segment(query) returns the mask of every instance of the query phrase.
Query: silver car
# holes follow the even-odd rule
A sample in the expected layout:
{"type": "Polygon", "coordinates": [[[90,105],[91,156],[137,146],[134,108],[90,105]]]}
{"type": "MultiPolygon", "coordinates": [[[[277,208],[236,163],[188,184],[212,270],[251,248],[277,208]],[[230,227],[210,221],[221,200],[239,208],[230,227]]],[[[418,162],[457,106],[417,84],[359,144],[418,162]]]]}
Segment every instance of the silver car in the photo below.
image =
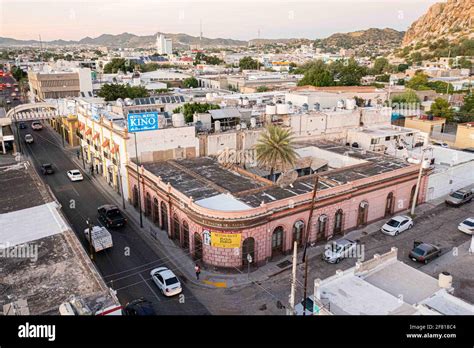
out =
{"type": "Polygon", "coordinates": [[[473,197],[473,192],[470,190],[459,190],[450,194],[446,200],[445,201],[446,204],[453,206],[459,206],[463,204],[471,201],[473,197]]]}
{"type": "Polygon", "coordinates": [[[347,239],[343,238],[326,245],[325,250],[322,257],[325,262],[332,263],[339,263],[343,259],[349,257],[355,256],[356,251],[357,247],[357,242],[347,239]]]}

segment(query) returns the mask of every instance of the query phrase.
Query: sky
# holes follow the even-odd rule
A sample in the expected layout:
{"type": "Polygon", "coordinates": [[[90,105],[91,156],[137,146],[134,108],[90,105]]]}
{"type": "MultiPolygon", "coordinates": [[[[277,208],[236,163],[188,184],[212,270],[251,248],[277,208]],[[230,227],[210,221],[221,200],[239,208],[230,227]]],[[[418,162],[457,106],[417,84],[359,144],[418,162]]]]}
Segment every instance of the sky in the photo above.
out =
{"type": "Polygon", "coordinates": [[[391,28],[404,31],[437,0],[238,0],[79,0],[0,0],[0,37],[9,37],[19,39],[38,39],[40,34],[43,41],[59,39],[78,40],[87,36],[96,37],[102,34],[119,34],[125,32],[141,35],[151,35],[157,32],[174,33],[184,33],[199,37],[200,23],[202,20],[203,36],[211,38],[228,38],[246,40],[257,38],[260,31],[260,38],[323,38],[337,32],[346,32],[371,28],[391,28]]]}

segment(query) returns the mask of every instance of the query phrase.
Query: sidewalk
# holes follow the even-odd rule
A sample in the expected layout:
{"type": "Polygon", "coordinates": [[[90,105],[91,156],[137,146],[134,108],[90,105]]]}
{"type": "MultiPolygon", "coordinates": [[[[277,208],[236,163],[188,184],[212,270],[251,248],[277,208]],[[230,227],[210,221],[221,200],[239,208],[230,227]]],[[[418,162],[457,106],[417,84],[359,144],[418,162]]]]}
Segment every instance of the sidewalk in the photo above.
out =
{"type": "MultiPolygon", "coordinates": [[[[235,273],[217,273],[203,266],[199,282],[195,277],[194,268],[195,263],[187,252],[178,246],[168,237],[167,233],[157,227],[147,218],[143,215],[143,228],[139,228],[140,222],[139,212],[129,202],[125,202],[125,211],[130,221],[148,244],[164,255],[175,268],[179,270],[178,275],[184,279],[186,283],[191,283],[201,287],[216,288],[234,288],[244,286],[254,282],[262,282],[274,276],[291,268],[292,253],[276,261],[268,263],[250,272],[235,269],[235,273]]],[[[86,169],[86,174],[98,189],[104,193],[115,205],[122,208],[123,204],[122,199],[112,187],[108,185],[104,177],[96,175],[92,177],[86,169]]],[[[378,233],[387,219],[383,219],[361,228],[350,232],[343,236],[349,239],[360,240],[374,233],[378,233]]],[[[445,197],[417,206],[415,221],[426,215],[434,208],[444,202],[445,197]]],[[[320,256],[324,250],[325,242],[309,247],[307,251],[309,260],[320,256]]],[[[81,159],[77,159],[76,148],[65,149],[79,168],[83,168],[81,159]]],[[[301,264],[302,248],[298,253],[298,264],[301,264]]],[[[399,214],[409,214],[408,210],[399,214]]]]}

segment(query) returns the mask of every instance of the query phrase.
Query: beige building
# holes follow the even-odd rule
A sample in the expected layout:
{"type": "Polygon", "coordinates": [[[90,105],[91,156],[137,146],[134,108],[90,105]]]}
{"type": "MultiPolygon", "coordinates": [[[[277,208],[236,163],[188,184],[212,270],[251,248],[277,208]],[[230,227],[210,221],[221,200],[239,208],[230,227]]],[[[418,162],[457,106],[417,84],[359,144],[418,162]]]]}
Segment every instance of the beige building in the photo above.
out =
{"type": "Polygon", "coordinates": [[[456,138],[455,142],[455,146],[459,148],[474,148],[474,122],[471,122],[467,123],[459,124],[457,128],[456,138]]]}
{"type": "Polygon", "coordinates": [[[444,131],[444,127],[446,122],[446,119],[439,117],[430,117],[426,115],[420,116],[409,116],[405,118],[405,127],[419,130],[430,135],[434,132],[436,133],[440,133],[444,131]]]}

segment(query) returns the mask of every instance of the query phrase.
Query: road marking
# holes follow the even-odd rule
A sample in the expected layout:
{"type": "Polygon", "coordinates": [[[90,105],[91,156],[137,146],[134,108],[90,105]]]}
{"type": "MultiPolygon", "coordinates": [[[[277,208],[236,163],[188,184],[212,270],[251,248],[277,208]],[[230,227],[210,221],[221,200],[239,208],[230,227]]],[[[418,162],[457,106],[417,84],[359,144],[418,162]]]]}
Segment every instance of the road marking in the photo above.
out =
{"type": "Polygon", "coordinates": [[[141,274],[140,272],[139,275],[143,281],[147,286],[153,294],[158,301],[162,301],[161,300],[153,289],[146,280],[141,274]]]}
{"type": "Polygon", "coordinates": [[[227,283],[225,282],[215,282],[207,280],[203,280],[203,283],[210,285],[212,285],[218,288],[227,288],[227,283]]]}

